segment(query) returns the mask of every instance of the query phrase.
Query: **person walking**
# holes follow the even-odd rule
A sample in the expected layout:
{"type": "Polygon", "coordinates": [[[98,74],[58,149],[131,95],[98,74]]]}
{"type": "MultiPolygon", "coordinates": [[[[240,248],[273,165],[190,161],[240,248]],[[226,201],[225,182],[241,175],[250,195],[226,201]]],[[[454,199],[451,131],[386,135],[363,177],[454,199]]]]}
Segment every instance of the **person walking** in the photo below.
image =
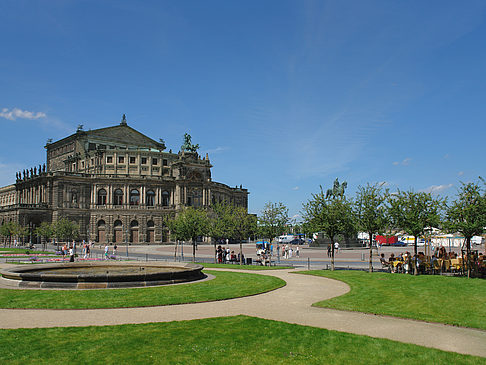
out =
{"type": "Polygon", "coordinates": [[[296,248],[296,257],[300,257],[300,250],[298,245],[296,248]]]}
{"type": "Polygon", "coordinates": [[[327,253],[329,259],[331,256],[331,250],[332,252],[331,244],[329,244],[328,246],[327,253]]]}
{"type": "Polygon", "coordinates": [[[74,250],[73,246],[70,246],[69,252],[70,258],[70,262],[74,262],[74,250]]]}
{"type": "Polygon", "coordinates": [[[117,252],[117,246],[115,243],[113,250],[113,255],[116,256],[117,252]]]}
{"type": "Polygon", "coordinates": [[[109,246],[107,245],[105,245],[104,252],[104,259],[107,260],[108,260],[108,258],[109,246]]]}

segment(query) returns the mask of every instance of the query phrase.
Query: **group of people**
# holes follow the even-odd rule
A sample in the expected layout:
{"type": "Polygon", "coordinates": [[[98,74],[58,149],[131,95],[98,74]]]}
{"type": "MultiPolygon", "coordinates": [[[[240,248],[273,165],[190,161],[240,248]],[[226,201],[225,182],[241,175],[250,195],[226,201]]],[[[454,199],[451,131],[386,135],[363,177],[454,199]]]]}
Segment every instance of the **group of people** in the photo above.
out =
{"type": "Polygon", "coordinates": [[[284,247],[283,245],[282,252],[283,256],[285,259],[289,259],[293,257],[294,252],[296,257],[300,257],[300,249],[298,245],[294,250],[291,245],[285,245],[284,247]]]}
{"type": "Polygon", "coordinates": [[[327,253],[328,257],[331,257],[332,255],[332,250],[334,246],[334,248],[334,254],[338,253],[339,249],[339,243],[337,242],[335,242],[333,247],[333,245],[332,244],[328,244],[327,253]]]}
{"type": "MultiPolygon", "coordinates": [[[[69,255],[69,260],[70,262],[74,262],[75,260],[77,245],[76,241],[73,240],[71,244],[66,243],[62,246],[61,251],[62,257],[63,255],[63,261],[65,257],[69,255]]],[[[82,254],[84,259],[87,259],[91,257],[91,251],[94,244],[93,242],[87,242],[83,240],[82,243],[82,254]]]]}
{"type": "MultiPolygon", "coordinates": [[[[380,256],[380,261],[383,268],[387,268],[392,272],[398,272],[409,273],[413,272],[414,268],[420,273],[425,273],[428,268],[446,270],[451,266],[450,261],[458,258],[465,259],[466,257],[465,253],[461,251],[460,255],[453,251],[447,252],[444,246],[436,249],[432,256],[426,256],[424,252],[420,252],[416,255],[413,255],[408,251],[401,253],[396,257],[392,252],[387,260],[383,252],[380,256]]],[[[479,271],[483,270],[484,255],[472,253],[471,261],[477,265],[479,271]]]]}
{"type": "MultiPolygon", "coordinates": [[[[220,244],[217,248],[216,252],[217,258],[218,263],[229,263],[240,262],[240,253],[236,254],[234,250],[230,250],[230,248],[228,247],[222,247],[220,244]]],[[[244,264],[245,263],[245,259],[244,255],[242,255],[241,260],[244,264]]]]}
{"type": "MultiPolygon", "coordinates": [[[[109,246],[107,245],[105,245],[104,250],[104,259],[107,260],[109,259],[109,246]]],[[[116,242],[115,245],[113,247],[113,256],[116,257],[117,253],[117,247],[118,249],[116,242]]]]}

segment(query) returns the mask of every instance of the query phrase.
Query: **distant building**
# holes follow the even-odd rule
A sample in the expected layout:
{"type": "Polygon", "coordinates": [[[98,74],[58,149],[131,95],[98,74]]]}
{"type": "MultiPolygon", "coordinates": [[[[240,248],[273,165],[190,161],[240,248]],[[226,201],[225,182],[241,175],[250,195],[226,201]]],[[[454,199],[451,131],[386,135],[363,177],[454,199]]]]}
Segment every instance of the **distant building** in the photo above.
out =
{"type": "Polygon", "coordinates": [[[197,152],[198,146],[191,145],[190,136],[186,135],[186,142],[178,153],[166,152],[163,140],[158,142],[129,127],[124,116],[122,122],[115,126],[87,131],[80,126],[76,133],[60,140],[46,144],[47,155],[46,164],[17,173],[15,184],[0,188],[0,225],[11,220],[33,230],[43,222],[55,222],[64,217],[80,225],[80,238],[100,242],[162,243],[168,240],[167,219],[186,206],[207,207],[217,202],[227,201],[248,209],[248,191],[240,186],[234,188],[211,180],[211,164],[207,155],[202,158],[197,152]]]}

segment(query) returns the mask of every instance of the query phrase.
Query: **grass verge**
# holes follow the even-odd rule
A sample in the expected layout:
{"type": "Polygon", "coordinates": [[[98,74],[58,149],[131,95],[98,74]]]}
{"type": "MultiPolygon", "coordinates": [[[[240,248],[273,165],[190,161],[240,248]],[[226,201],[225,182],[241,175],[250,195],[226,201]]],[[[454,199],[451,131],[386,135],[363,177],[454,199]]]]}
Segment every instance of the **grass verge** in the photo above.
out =
{"type": "Polygon", "coordinates": [[[170,286],[124,289],[86,290],[38,290],[0,289],[0,308],[40,308],[63,309],[101,308],[135,307],[180,304],[220,300],[257,294],[275,289],[285,285],[284,281],[275,277],[248,273],[218,272],[204,271],[213,275],[215,279],[198,283],[170,286]]]}
{"type": "Polygon", "coordinates": [[[316,306],[344,310],[356,311],[422,320],[482,329],[486,329],[486,281],[482,279],[470,279],[459,277],[429,276],[419,276],[383,273],[375,273],[371,274],[361,271],[321,271],[308,271],[299,273],[325,277],[340,280],[346,283],[351,287],[351,291],[345,295],[313,304],[316,306]]]}
{"type": "Polygon", "coordinates": [[[291,269],[294,267],[288,266],[266,266],[250,265],[228,264],[203,263],[197,263],[201,265],[202,265],[206,268],[221,268],[228,269],[249,270],[274,270],[287,269],[291,269]]]}
{"type": "Polygon", "coordinates": [[[0,330],[0,342],[3,346],[0,356],[0,362],[6,364],[66,364],[123,364],[272,364],[411,364],[484,364],[486,359],[380,339],[244,316],[163,323],[94,327],[76,327],[60,328],[0,330]]]}

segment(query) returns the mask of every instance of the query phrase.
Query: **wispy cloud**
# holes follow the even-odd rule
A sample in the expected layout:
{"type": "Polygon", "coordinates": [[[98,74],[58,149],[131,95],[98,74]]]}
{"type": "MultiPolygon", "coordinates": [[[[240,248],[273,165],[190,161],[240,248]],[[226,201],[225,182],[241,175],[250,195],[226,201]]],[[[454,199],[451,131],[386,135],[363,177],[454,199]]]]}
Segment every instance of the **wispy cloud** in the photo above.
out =
{"type": "Polygon", "coordinates": [[[400,162],[399,161],[395,161],[394,160],[393,165],[397,166],[399,165],[408,166],[412,160],[413,159],[406,157],[408,158],[406,158],[400,162]]]}
{"type": "Polygon", "coordinates": [[[464,175],[464,171],[459,171],[457,175],[459,176],[463,176],[464,175]]]}
{"type": "Polygon", "coordinates": [[[442,185],[433,185],[425,189],[421,190],[422,192],[431,193],[436,193],[441,192],[450,188],[453,187],[453,184],[444,184],[442,185]]]}
{"type": "Polygon", "coordinates": [[[14,108],[10,110],[7,108],[2,108],[1,112],[0,113],[0,117],[5,118],[5,119],[14,121],[19,118],[20,119],[26,119],[33,120],[43,118],[47,117],[46,116],[46,114],[42,112],[35,112],[24,110],[22,110],[18,108],[14,108]]]}
{"type": "Polygon", "coordinates": [[[228,147],[223,146],[219,146],[213,149],[209,149],[201,151],[202,154],[207,154],[205,153],[212,154],[217,154],[225,151],[229,149],[228,147]]]}
{"type": "Polygon", "coordinates": [[[295,191],[296,191],[300,189],[299,186],[296,186],[291,189],[295,191]]]}

